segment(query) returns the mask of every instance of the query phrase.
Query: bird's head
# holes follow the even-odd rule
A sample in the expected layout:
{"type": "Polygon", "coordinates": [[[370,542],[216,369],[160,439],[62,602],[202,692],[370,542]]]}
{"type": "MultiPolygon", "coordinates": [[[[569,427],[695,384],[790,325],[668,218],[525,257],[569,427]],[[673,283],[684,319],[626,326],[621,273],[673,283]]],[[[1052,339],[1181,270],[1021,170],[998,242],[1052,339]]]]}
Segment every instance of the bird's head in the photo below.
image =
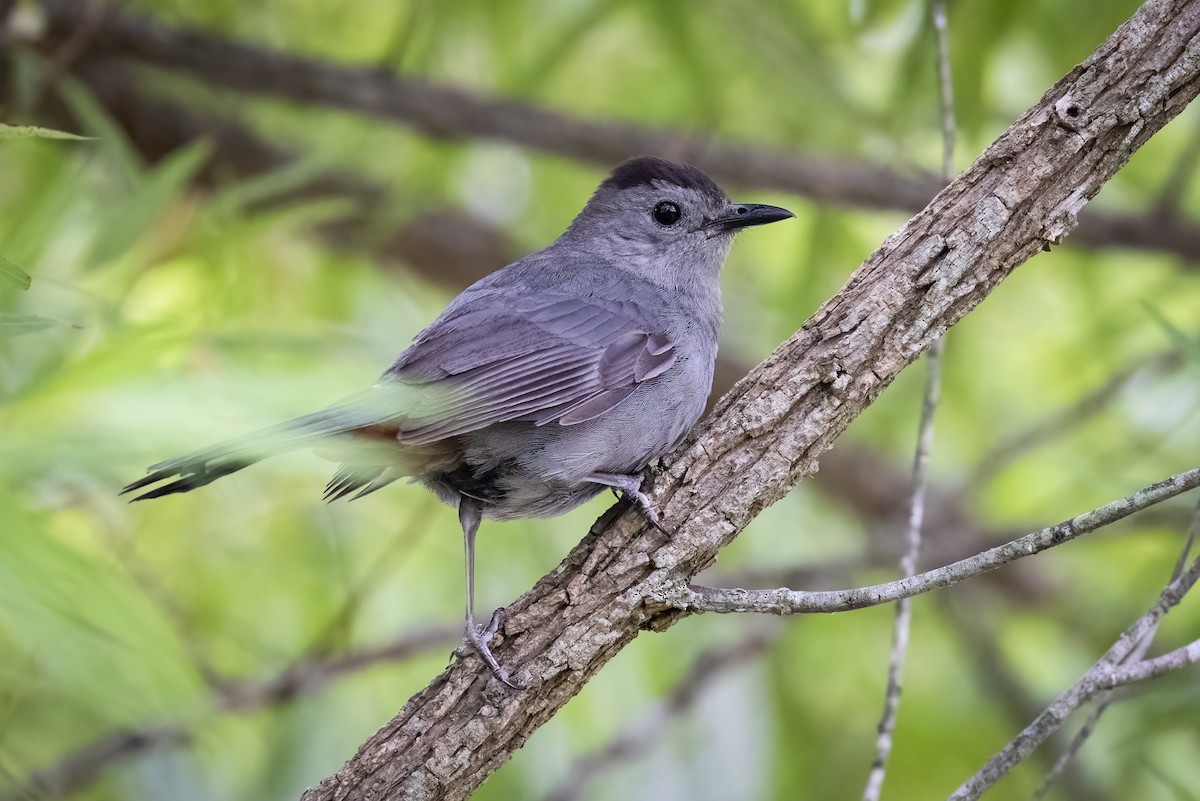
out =
{"type": "Polygon", "coordinates": [[[714,285],[735,233],[747,227],[779,221],[795,215],[777,206],[731,202],[721,188],[700,169],[651,156],[641,156],[623,162],[606,178],[560,240],[564,246],[575,247],[631,271],[660,286],[687,286],[700,282],[714,285]]]}

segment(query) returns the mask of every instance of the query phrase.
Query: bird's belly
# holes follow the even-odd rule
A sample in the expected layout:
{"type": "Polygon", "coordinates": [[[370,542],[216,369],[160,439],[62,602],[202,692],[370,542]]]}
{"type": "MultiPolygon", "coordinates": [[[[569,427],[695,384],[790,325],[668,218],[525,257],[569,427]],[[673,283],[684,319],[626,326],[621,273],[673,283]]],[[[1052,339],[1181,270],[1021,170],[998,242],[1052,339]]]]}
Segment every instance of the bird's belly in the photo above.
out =
{"type": "Polygon", "coordinates": [[[500,520],[553,517],[567,512],[584,503],[604,490],[604,486],[590,482],[568,483],[531,472],[511,462],[489,468],[465,462],[454,470],[423,475],[419,480],[448,505],[457,506],[461,497],[466,496],[480,501],[484,517],[500,520]]]}
{"type": "Polygon", "coordinates": [[[455,468],[425,475],[419,479],[449,505],[457,505],[460,494],[481,500],[485,517],[500,519],[555,516],[571,510],[603,491],[605,487],[587,479],[593,473],[635,474],[673,447],[702,413],[706,392],[673,393],[660,386],[656,392],[636,392],[607,414],[576,425],[517,423],[498,424],[463,436],[462,459],[455,468]]]}

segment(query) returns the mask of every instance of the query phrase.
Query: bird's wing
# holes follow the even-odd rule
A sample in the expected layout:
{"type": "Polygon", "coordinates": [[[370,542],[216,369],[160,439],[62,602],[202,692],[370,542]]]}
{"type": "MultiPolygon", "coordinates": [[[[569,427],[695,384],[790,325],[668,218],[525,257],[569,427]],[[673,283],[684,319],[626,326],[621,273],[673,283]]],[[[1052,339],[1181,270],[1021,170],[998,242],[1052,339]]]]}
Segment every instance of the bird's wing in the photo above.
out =
{"type": "Polygon", "coordinates": [[[444,316],[421,335],[384,376],[384,382],[426,385],[425,402],[417,415],[406,420],[399,435],[400,442],[421,445],[509,421],[572,425],[593,419],[618,405],[642,382],[664,373],[676,360],[676,348],[662,328],[653,324],[635,303],[594,297],[584,298],[538,292],[536,299],[523,299],[505,308],[489,302],[473,303],[444,316]]]}

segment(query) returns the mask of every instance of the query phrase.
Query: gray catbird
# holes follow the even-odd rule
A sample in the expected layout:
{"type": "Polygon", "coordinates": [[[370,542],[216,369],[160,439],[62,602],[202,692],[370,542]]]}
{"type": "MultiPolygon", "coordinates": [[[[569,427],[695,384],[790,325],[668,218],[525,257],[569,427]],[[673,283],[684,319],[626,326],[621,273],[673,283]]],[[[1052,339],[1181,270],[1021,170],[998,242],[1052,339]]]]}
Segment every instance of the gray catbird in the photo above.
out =
{"type": "Polygon", "coordinates": [[[794,216],[777,206],[733,203],[703,171],[655,157],[638,157],[622,163],[605,179],[565,233],[545,249],[511,264],[468,287],[420,334],[371,389],[335,406],[211,448],[150,467],[149,475],[125,487],[124,493],[155,486],[134,499],[141,500],[192,490],[271,455],[310,445],[343,462],[326,488],[326,499],[363,496],[407,475],[421,482],[458,511],[465,539],[467,602],[465,638],[502,682],[516,686],[488,646],[503,617],[498,609],[485,629],[474,624],[474,540],[481,518],[547,517],[564,513],[608,488],[619,490],[657,524],[654,502],[641,491],[642,470],[673,448],[701,415],[711,386],[721,317],[719,273],[736,231],[794,216]]]}

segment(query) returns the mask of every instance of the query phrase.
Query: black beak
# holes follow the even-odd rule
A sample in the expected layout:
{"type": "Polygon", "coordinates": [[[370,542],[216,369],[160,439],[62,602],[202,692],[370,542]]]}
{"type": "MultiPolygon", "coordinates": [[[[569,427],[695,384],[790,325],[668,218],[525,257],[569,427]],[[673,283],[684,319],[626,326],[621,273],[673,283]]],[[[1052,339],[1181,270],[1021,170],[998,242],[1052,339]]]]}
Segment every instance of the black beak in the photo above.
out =
{"type": "Polygon", "coordinates": [[[722,231],[731,231],[746,227],[761,225],[779,221],[794,217],[793,213],[780,207],[761,204],[733,204],[729,215],[708,222],[704,227],[715,227],[722,231]]]}

